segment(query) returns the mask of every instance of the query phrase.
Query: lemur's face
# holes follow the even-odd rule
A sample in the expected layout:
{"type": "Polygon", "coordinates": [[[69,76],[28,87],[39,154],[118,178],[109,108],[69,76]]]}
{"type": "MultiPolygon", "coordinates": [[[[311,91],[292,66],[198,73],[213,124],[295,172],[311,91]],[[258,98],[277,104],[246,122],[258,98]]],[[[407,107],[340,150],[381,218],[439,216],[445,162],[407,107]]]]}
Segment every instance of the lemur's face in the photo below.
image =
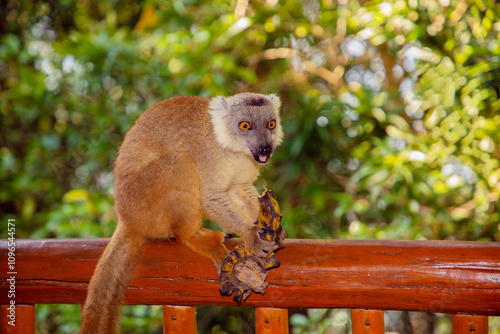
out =
{"type": "Polygon", "coordinates": [[[227,98],[217,98],[212,100],[211,107],[212,122],[217,140],[221,146],[237,152],[247,153],[256,161],[263,164],[267,162],[277,147],[281,142],[283,135],[279,115],[279,99],[273,95],[267,96],[257,94],[243,93],[227,98]]]}

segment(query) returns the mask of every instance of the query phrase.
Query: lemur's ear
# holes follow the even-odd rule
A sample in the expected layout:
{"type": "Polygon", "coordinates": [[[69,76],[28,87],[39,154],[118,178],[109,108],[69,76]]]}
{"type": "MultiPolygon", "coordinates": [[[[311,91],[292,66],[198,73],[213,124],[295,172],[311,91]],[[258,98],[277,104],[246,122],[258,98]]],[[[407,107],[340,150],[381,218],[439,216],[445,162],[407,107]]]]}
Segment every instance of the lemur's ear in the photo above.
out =
{"type": "Polygon", "coordinates": [[[281,101],[279,97],[274,94],[269,94],[271,95],[267,95],[267,97],[271,102],[273,105],[275,111],[279,113],[279,112],[281,105],[281,101]]]}

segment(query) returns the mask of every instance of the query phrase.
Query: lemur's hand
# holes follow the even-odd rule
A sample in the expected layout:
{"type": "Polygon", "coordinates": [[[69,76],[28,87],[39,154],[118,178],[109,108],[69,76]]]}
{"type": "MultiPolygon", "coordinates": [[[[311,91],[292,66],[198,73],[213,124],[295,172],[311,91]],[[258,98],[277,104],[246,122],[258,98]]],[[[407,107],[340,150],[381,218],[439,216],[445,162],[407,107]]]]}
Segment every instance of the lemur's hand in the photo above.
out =
{"type": "Polygon", "coordinates": [[[276,239],[270,241],[262,237],[266,232],[266,227],[255,225],[257,226],[252,227],[249,234],[251,236],[245,240],[245,244],[248,250],[253,254],[261,258],[266,258],[269,254],[277,249],[281,248],[285,246],[284,240],[285,236],[284,230],[280,226],[277,231],[276,239]]]}
{"type": "Polygon", "coordinates": [[[285,241],[286,234],[282,226],[279,226],[277,230],[276,231],[276,235],[275,242],[276,242],[278,246],[278,250],[280,248],[284,248],[286,244],[285,241]]]}

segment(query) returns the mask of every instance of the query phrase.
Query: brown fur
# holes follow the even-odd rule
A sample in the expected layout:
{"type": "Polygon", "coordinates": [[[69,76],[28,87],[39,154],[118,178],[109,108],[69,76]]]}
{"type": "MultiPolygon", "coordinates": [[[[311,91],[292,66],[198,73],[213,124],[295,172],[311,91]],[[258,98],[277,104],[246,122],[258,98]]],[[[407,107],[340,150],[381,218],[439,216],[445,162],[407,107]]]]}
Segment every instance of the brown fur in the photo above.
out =
{"type": "Polygon", "coordinates": [[[211,258],[217,269],[228,251],[223,244],[224,233],[201,228],[203,217],[208,217],[243,238],[249,248],[257,253],[274,249],[275,245],[261,241],[254,225],[259,212],[258,195],[252,184],[257,177],[260,164],[247,154],[222,148],[215,137],[209,110],[210,99],[195,97],[177,97],[157,103],[143,114],[127,134],[118,154],[115,166],[115,198],[118,217],[118,225],[97,266],[89,286],[87,297],[83,311],[81,333],[116,333],[120,307],[124,298],[126,287],[132,275],[134,267],[140,257],[140,249],[147,239],[174,236],[182,244],[201,254],[211,258]]]}

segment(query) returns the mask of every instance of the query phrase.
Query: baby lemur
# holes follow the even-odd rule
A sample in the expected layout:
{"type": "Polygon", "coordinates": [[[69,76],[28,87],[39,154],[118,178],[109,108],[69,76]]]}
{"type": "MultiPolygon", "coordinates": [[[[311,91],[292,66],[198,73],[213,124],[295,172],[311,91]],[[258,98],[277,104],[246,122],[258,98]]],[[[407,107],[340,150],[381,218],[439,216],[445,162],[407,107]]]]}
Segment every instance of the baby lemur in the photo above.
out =
{"type": "Polygon", "coordinates": [[[83,310],[81,333],[116,333],[119,311],[128,284],[144,243],[151,238],[174,236],[178,242],[211,259],[219,272],[221,262],[228,252],[222,242],[226,233],[202,228],[202,219],[206,217],[241,237],[251,252],[262,257],[277,248],[276,242],[263,241],[255,224],[259,214],[258,194],[253,184],[259,173],[259,167],[266,163],[282,140],[283,134],[279,117],[280,99],[274,95],[263,95],[251,93],[242,93],[226,98],[176,97],[159,102],[143,113],[126,135],[115,164],[115,201],[118,218],[117,227],[97,266],[89,285],[86,302],[83,310]]]}

